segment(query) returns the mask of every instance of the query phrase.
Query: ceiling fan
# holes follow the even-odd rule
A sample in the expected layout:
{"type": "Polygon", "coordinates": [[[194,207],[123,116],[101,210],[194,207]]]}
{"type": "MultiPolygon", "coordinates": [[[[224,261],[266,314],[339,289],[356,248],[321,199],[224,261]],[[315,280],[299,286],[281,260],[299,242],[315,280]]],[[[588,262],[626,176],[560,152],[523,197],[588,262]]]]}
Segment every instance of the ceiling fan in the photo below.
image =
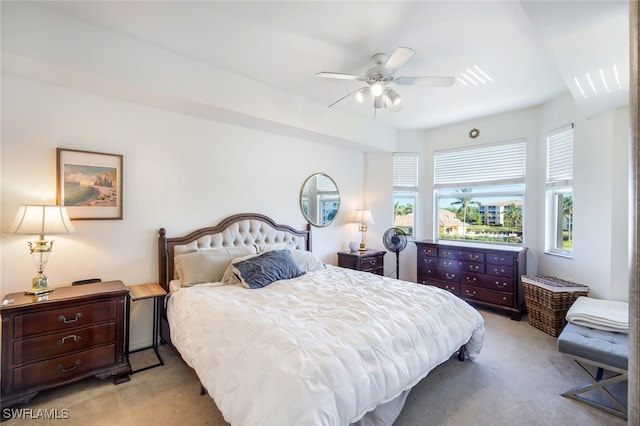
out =
{"type": "Polygon", "coordinates": [[[405,76],[395,77],[395,72],[405,64],[415,53],[413,49],[406,47],[398,47],[390,57],[383,53],[379,53],[371,57],[377,65],[367,70],[363,76],[354,74],[331,72],[318,72],[316,77],[352,80],[366,82],[367,86],[362,87],[348,94],[331,104],[329,108],[341,101],[353,95],[362,103],[369,95],[374,97],[374,109],[387,108],[392,112],[399,111],[402,107],[401,96],[389,85],[393,84],[417,86],[446,87],[454,84],[456,78],[448,76],[405,76]]]}

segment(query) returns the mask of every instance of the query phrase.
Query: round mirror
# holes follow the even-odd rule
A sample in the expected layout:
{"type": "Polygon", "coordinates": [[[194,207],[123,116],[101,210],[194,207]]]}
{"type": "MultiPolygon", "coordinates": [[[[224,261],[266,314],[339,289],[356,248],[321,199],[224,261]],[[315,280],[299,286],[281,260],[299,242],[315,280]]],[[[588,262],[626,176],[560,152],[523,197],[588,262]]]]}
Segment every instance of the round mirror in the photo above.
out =
{"type": "Polygon", "coordinates": [[[311,176],[307,179],[302,187],[300,197],[300,206],[303,214],[310,224],[314,226],[321,227],[327,226],[335,220],[340,206],[340,196],[336,183],[328,176],[322,173],[318,173],[311,176]]]}

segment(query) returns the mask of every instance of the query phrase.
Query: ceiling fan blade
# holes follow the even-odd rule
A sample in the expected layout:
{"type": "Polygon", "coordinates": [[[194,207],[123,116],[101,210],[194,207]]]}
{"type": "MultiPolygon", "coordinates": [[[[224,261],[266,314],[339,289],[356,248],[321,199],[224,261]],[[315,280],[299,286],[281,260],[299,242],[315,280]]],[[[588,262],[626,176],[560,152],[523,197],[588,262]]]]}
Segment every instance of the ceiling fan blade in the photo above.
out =
{"type": "Polygon", "coordinates": [[[415,53],[413,49],[405,47],[398,47],[391,56],[387,60],[383,67],[383,71],[391,74],[404,65],[415,53]]]}
{"type": "Polygon", "coordinates": [[[455,82],[455,78],[448,76],[432,76],[428,77],[398,77],[394,79],[395,84],[403,85],[428,86],[433,87],[445,87],[452,86],[455,82]]]}
{"type": "Polygon", "coordinates": [[[330,108],[343,100],[356,93],[362,89],[358,89],[354,91],[353,91],[337,100],[328,106],[328,108],[330,108]]]}
{"type": "Polygon", "coordinates": [[[329,72],[319,72],[315,75],[318,77],[327,78],[342,79],[349,80],[364,81],[364,78],[360,76],[352,74],[343,73],[329,72]]]}

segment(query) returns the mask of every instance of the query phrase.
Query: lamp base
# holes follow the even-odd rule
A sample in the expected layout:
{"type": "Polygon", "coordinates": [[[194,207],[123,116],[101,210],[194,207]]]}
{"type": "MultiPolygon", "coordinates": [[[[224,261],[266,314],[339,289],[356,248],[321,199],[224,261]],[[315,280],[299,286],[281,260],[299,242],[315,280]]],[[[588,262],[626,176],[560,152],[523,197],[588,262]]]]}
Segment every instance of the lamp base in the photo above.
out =
{"type": "Polygon", "coordinates": [[[48,287],[48,278],[41,273],[40,272],[37,276],[32,279],[32,286],[29,290],[25,290],[25,294],[29,294],[38,295],[47,293],[55,291],[55,288],[48,287]]]}
{"type": "Polygon", "coordinates": [[[361,253],[366,252],[368,250],[365,245],[364,241],[360,243],[358,250],[361,253]]]}

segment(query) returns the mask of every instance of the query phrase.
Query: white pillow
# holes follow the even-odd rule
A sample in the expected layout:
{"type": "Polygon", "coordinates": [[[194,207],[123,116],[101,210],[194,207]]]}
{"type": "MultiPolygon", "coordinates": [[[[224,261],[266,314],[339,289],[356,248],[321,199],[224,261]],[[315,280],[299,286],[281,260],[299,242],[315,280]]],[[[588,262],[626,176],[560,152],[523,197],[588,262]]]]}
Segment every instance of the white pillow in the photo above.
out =
{"type": "Polygon", "coordinates": [[[292,255],[294,260],[298,266],[302,271],[308,272],[320,270],[326,268],[325,264],[315,256],[312,252],[304,250],[291,250],[292,255]]]}
{"type": "Polygon", "coordinates": [[[235,247],[208,249],[179,255],[175,257],[175,267],[183,287],[186,287],[201,283],[209,283],[221,281],[225,271],[232,259],[242,255],[255,254],[255,248],[251,246],[242,246],[240,247],[235,247]]]}

